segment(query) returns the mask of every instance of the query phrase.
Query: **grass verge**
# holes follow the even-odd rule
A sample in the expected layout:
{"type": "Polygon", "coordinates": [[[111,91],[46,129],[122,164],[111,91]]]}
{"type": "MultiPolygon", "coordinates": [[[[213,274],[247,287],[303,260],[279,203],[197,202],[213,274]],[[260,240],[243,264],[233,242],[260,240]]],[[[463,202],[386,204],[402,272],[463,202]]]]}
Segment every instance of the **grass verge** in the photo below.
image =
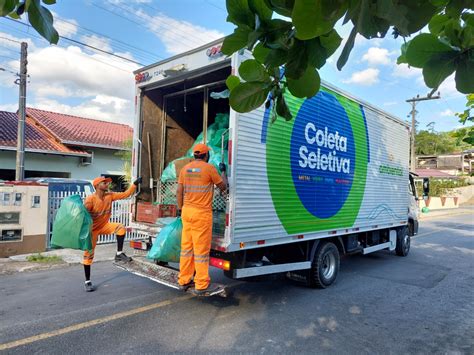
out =
{"type": "Polygon", "coordinates": [[[59,263],[63,261],[63,259],[59,256],[54,255],[52,256],[45,256],[39,253],[40,254],[37,254],[31,255],[27,257],[27,261],[31,262],[48,263],[59,263]]]}

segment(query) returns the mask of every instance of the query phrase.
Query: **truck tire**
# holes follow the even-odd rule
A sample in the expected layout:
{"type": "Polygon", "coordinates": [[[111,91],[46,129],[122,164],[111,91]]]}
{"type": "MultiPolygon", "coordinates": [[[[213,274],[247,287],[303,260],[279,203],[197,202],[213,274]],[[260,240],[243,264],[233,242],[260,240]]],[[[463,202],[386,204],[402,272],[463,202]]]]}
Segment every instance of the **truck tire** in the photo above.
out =
{"type": "Polygon", "coordinates": [[[407,227],[403,227],[397,231],[396,254],[396,255],[404,257],[408,255],[410,249],[411,239],[409,232],[409,230],[407,227]]]}
{"type": "Polygon", "coordinates": [[[323,289],[328,287],[336,280],[340,266],[340,257],[338,248],[331,242],[322,242],[318,247],[313,258],[311,267],[307,281],[307,286],[314,288],[319,288],[323,289]]]}

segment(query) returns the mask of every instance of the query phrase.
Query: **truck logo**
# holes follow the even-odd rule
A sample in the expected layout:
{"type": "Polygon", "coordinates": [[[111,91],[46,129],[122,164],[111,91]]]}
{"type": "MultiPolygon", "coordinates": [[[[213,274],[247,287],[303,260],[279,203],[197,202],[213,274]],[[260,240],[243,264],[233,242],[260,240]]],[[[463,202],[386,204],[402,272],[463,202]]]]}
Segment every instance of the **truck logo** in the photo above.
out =
{"type": "Polygon", "coordinates": [[[208,57],[213,58],[219,57],[223,55],[222,51],[221,50],[222,46],[220,45],[218,46],[212,47],[208,49],[207,48],[206,54],[208,57]]]}
{"type": "Polygon", "coordinates": [[[143,72],[145,73],[139,73],[135,75],[135,80],[137,84],[140,83],[145,82],[151,79],[151,75],[147,72],[143,72]]]}
{"type": "Polygon", "coordinates": [[[367,127],[363,109],[360,105],[338,94],[322,88],[317,95],[309,99],[299,99],[286,92],[285,97],[294,119],[288,122],[283,119],[278,119],[272,124],[264,120],[266,139],[267,173],[270,190],[276,212],[283,226],[289,234],[293,234],[326,229],[352,226],[358,214],[364,194],[369,154],[367,127]]]}

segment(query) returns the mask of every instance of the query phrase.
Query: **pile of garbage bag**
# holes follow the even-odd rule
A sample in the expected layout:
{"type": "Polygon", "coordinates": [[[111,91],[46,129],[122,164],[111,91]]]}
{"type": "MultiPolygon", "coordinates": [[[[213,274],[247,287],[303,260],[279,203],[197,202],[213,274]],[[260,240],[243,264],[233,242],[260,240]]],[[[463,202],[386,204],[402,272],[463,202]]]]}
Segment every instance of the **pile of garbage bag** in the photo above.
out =
{"type": "MultiPolygon", "coordinates": [[[[229,136],[227,131],[224,137],[224,151],[222,151],[222,144],[221,140],[223,135],[229,127],[229,115],[226,113],[218,113],[215,118],[214,122],[207,128],[206,144],[211,149],[210,153],[209,162],[218,169],[219,165],[222,161],[222,158],[227,167],[228,164],[228,153],[227,149],[229,136]]],[[[178,158],[169,163],[162,173],[161,178],[161,182],[177,181],[175,162],[179,160],[191,158],[193,157],[193,149],[196,144],[203,143],[203,131],[198,136],[193,144],[183,157],[178,158]]]]}

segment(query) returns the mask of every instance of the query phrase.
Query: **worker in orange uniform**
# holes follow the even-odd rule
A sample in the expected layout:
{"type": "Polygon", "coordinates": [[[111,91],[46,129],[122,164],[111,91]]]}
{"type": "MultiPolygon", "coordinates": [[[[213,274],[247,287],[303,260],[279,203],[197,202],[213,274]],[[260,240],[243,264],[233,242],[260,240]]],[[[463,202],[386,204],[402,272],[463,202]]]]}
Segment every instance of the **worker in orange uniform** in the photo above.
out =
{"type": "Polygon", "coordinates": [[[90,214],[93,220],[92,233],[92,252],[85,250],[83,258],[83,262],[85,274],[85,291],[90,292],[96,290],[90,279],[91,267],[93,262],[94,252],[99,234],[116,234],[117,244],[117,251],[115,258],[115,262],[130,262],[132,259],[123,253],[123,248],[126,231],[124,226],[119,223],[113,223],[109,222],[111,214],[112,202],[118,200],[127,198],[134,193],[138,184],[141,183],[141,177],[134,181],[132,185],[124,192],[119,193],[109,192],[109,186],[113,179],[100,176],[93,180],[93,185],[96,190],[94,194],[88,196],[83,204],[90,214]]]}
{"type": "Polygon", "coordinates": [[[225,165],[221,164],[219,169],[223,173],[220,177],[215,167],[208,163],[209,157],[209,148],[204,144],[196,144],[193,150],[195,160],[184,166],[179,174],[177,194],[178,214],[182,216],[183,229],[182,234],[180,262],[180,270],[178,282],[182,290],[186,290],[190,287],[195,286],[194,293],[200,295],[210,292],[216,291],[218,287],[210,283],[209,270],[209,258],[212,236],[212,207],[214,184],[223,192],[226,193],[227,185],[227,180],[225,176],[225,165]]]}

